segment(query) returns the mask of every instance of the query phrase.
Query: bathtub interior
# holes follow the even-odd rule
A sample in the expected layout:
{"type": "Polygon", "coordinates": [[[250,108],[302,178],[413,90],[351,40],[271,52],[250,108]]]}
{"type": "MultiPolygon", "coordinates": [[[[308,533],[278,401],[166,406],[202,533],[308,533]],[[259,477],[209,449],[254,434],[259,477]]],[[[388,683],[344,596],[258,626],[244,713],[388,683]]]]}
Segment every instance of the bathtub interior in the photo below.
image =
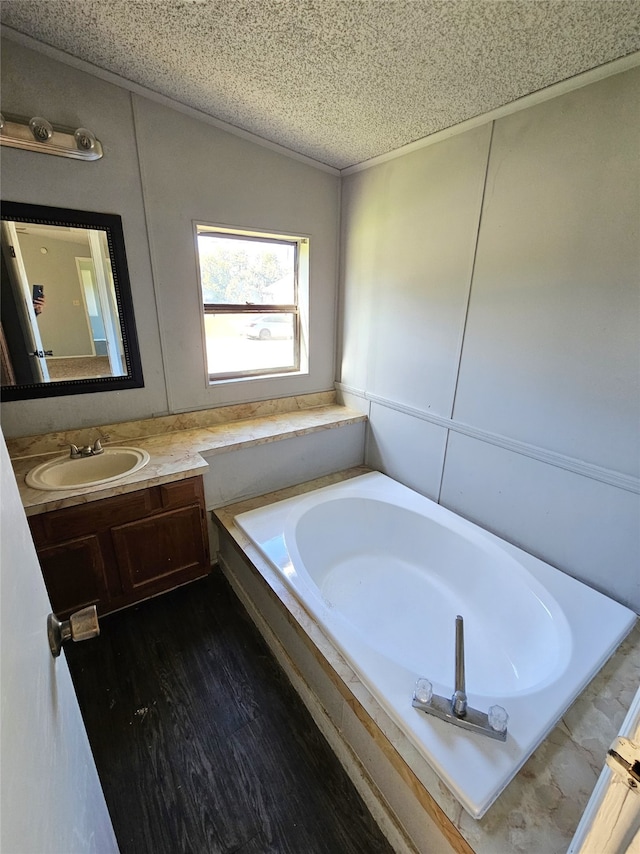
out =
{"type": "Polygon", "coordinates": [[[237,516],[235,520],[276,570],[348,662],[375,699],[407,738],[399,750],[410,766],[416,750],[475,819],[482,816],[631,629],[637,617],[630,610],[379,473],[371,473],[237,516]],[[418,676],[429,677],[436,692],[449,697],[453,687],[454,657],[454,621],[457,613],[465,618],[467,692],[470,704],[485,711],[493,702],[504,706],[510,714],[508,741],[503,744],[446,724],[411,707],[413,687],[418,676]]]}
{"type": "Polygon", "coordinates": [[[557,602],[514,558],[475,532],[452,530],[443,519],[428,518],[414,511],[372,498],[334,496],[319,504],[302,502],[285,522],[284,545],[295,567],[300,567],[328,608],[338,613],[366,638],[375,650],[418,672],[428,665],[430,681],[447,686],[454,669],[454,619],[457,614],[464,615],[468,687],[481,694],[507,696],[531,689],[556,676],[568,665],[570,645],[569,626],[557,602]]]}

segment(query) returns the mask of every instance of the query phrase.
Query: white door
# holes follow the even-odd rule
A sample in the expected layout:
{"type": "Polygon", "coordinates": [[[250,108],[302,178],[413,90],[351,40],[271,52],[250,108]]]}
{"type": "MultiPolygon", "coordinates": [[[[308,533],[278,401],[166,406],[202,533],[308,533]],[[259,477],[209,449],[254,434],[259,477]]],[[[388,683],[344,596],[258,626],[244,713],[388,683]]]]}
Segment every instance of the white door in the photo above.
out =
{"type": "Polygon", "coordinates": [[[105,233],[89,228],[88,233],[92,261],[95,274],[96,288],[106,337],[107,349],[112,376],[125,376],[126,370],[123,361],[123,357],[121,337],[117,321],[118,311],[115,302],[115,292],[109,264],[105,233]]]}
{"type": "Polygon", "coordinates": [[[51,609],[3,437],[0,430],[1,537],[0,548],[0,670],[1,678],[0,739],[0,854],[87,854],[117,854],[118,848],[77,702],[64,653],[54,660],[49,649],[46,626],[47,615],[51,609]]]}
{"type": "Polygon", "coordinates": [[[15,302],[24,339],[25,352],[23,356],[33,359],[32,366],[34,373],[34,382],[49,382],[50,378],[41,337],[33,305],[31,287],[22,255],[19,238],[14,221],[4,221],[1,226],[3,253],[6,260],[11,287],[14,293],[15,302]]]}
{"type": "Polygon", "coordinates": [[[567,854],[640,854],[640,784],[637,780],[638,767],[635,763],[640,762],[640,688],[621,727],[617,742],[612,747],[624,761],[610,755],[598,780],[567,854]],[[633,768],[629,774],[625,770],[625,761],[633,768]]]}

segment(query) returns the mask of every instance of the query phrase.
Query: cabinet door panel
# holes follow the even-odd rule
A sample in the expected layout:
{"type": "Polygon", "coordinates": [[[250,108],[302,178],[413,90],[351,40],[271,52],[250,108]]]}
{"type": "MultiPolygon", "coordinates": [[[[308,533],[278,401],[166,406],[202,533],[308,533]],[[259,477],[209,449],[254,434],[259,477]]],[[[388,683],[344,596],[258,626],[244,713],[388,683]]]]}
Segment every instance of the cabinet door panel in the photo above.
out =
{"type": "Polygon", "coordinates": [[[112,538],[124,589],[130,592],[161,585],[166,576],[175,575],[176,584],[208,571],[208,558],[203,531],[202,509],[197,504],[112,528],[112,538]]]}
{"type": "Polygon", "coordinates": [[[47,589],[53,610],[59,618],[65,618],[75,611],[92,604],[99,604],[108,598],[104,564],[98,538],[94,535],[90,535],[39,550],[38,555],[47,589]]]}
{"type": "Polygon", "coordinates": [[[168,509],[186,506],[197,502],[204,503],[204,498],[203,481],[201,477],[163,484],[159,487],[163,508],[168,509]]]}

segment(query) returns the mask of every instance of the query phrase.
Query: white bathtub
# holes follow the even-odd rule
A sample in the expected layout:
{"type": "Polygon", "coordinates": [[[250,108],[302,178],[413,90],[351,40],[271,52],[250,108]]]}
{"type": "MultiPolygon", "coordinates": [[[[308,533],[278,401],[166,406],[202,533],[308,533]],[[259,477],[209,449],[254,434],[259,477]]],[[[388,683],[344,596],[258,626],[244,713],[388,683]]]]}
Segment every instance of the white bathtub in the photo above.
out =
{"type": "Polygon", "coordinates": [[[319,622],[371,692],[466,809],[474,818],[480,818],[635,624],[634,612],[385,476],[374,472],[237,516],[235,520],[277,570],[313,617],[319,622]],[[505,744],[455,727],[412,707],[413,687],[418,676],[431,679],[435,692],[447,697],[453,693],[455,618],[460,613],[465,621],[466,689],[470,705],[485,712],[492,703],[504,706],[509,714],[508,738],[505,744]]]}

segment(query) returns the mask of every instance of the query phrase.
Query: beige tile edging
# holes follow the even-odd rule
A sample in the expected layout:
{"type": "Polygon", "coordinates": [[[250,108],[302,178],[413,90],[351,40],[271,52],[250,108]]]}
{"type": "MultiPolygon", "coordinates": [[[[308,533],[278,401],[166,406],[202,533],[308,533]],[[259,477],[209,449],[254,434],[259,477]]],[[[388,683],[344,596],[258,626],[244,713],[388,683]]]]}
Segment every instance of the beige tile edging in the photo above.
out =
{"type": "Polygon", "coordinates": [[[5,437],[11,459],[57,452],[68,447],[71,442],[80,445],[92,444],[95,438],[101,438],[104,444],[128,442],[192,430],[203,429],[245,420],[295,412],[318,407],[335,405],[336,401],[336,391],[328,391],[302,395],[205,409],[132,421],[107,424],[14,438],[5,437]]]}

